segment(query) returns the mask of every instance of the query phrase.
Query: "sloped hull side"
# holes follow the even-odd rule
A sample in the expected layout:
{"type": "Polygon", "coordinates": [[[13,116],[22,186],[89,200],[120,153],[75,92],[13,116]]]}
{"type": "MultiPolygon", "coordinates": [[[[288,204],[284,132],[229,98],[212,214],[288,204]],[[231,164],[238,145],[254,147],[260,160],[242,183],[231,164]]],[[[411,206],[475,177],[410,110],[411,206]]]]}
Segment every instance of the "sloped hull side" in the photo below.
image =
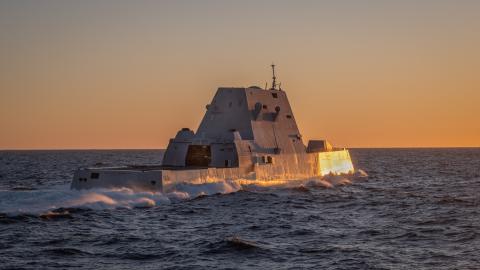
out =
{"type": "Polygon", "coordinates": [[[73,189],[110,188],[129,188],[136,191],[169,192],[175,189],[175,185],[184,184],[196,185],[229,181],[235,181],[242,185],[254,184],[263,185],[276,185],[290,181],[306,179],[331,174],[345,174],[354,173],[354,168],[348,150],[312,153],[297,156],[293,155],[287,155],[277,156],[272,164],[256,164],[251,168],[216,168],[181,170],[129,170],[121,168],[101,169],[81,169],[76,171],[71,187],[73,189]]]}
{"type": "Polygon", "coordinates": [[[323,176],[331,173],[336,174],[354,174],[354,167],[348,150],[344,149],[346,150],[312,153],[315,157],[316,161],[319,164],[316,166],[318,169],[317,174],[323,176]]]}
{"type": "Polygon", "coordinates": [[[137,191],[145,191],[162,192],[162,170],[156,170],[147,171],[137,170],[126,170],[122,168],[87,168],[75,171],[72,183],[71,184],[71,189],[82,190],[82,189],[103,188],[107,189],[122,188],[128,188],[137,191]]]}
{"type": "Polygon", "coordinates": [[[255,166],[256,179],[266,180],[267,179],[302,179],[326,175],[331,173],[334,174],[350,174],[354,172],[354,168],[348,150],[339,150],[337,151],[321,152],[302,154],[304,155],[281,155],[284,157],[275,157],[273,164],[264,164],[255,166]]]}

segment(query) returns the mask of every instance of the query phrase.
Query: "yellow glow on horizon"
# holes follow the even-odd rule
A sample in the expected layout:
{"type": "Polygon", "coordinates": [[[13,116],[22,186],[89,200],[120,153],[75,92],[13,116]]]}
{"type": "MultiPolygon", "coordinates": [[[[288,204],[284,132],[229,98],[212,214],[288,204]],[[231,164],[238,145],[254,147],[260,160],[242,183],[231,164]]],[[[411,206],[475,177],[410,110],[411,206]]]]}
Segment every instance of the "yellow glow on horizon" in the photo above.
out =
{"type": "Polygon", "coordinates": [[[272,9],[272,2],[247,3],[193,2],[188,5],[175,2],[87,2],[19,2],[1,2],[0,5],[0,50],[0,149],[114,149],[163,148],[181,127],[196,129],[217,88],[221,86],[264,86],[271,76],[269,66],[273,60],[277,65],[277,77],[287,93],[305,143],[310,139],[329,139],[335,146],[348,147],[480,147],[480,16],[480,2],[464,1],[457,3],[421,3],[405,1],[397,3],[361,3],[352,0],[349,4],[314,2],[275,2],[275,18],[263,16],[272,9]]]}

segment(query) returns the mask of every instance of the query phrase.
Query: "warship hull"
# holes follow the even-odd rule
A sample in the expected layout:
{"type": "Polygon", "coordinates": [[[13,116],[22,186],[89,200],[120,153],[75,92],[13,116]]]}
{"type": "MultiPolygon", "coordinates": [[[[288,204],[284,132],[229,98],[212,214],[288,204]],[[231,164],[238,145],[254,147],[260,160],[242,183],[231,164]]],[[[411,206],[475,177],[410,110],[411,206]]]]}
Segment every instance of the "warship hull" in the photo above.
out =
{"type": "Polygon", "coordinates": [[[288,158],[283,161],[277,159],[275,163],[256,163],[250,168],[179,168],[164,166],[133,166],[102,168],[83,168],[76,171],[70,188],[79,190],[97,188],[128,188],[135,191],[160,192],[171,192],[179,185],[187,184],[192,185],[198,185],[228,181],[234,181],[241,185],[251,185],[270,186],[281,185],[287,182],[321,177],[330,174],[351,174],[355,171],[347,149],[305,154],[303,157],[292,157],[300,162],[291,164],[288,158]]]}

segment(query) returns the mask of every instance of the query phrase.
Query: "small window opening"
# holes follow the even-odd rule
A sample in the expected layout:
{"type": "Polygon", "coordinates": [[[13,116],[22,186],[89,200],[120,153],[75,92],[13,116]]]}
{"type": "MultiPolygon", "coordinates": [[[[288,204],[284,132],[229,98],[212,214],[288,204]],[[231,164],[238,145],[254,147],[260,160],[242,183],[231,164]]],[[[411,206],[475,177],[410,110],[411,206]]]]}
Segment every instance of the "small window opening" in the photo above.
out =
{"type": "Polygon", "coordinates": [[[267,105],[263,105],[263,107],[262,105],[263,109],[267,109],[267,105]]]}
{"type": "Polygon", "coordinates": [[[278,94],[276,93],[272,93],[273,98],[278,98],[278,94]]]}
{"type": "Polygon", "coordinates": [[[152,180],[151,183],[152,185],[156,185],[156,181],[152,180]]]}
{"type": "Polygon", "coordinates": [[[267,163],[271,163],[269,164],[273,163],[273,158],[271,156],[267,156],[267,163]]]}
{"type": "Polygon", "coordinates": [[[293,117],[290,115],[286,115],[286,119],[287,118],[291,119],[293,117]]]}
{"type": "Polygon", "coordinates": [[[266,163],[266,159],[265,156],[262,156],[262,163],[266,163]]]}
{"type": "Polygon", "coordinates": [[[99,173],[91,173],[90,178],[93,179],[98,179],[99,177],[99,173]]]}

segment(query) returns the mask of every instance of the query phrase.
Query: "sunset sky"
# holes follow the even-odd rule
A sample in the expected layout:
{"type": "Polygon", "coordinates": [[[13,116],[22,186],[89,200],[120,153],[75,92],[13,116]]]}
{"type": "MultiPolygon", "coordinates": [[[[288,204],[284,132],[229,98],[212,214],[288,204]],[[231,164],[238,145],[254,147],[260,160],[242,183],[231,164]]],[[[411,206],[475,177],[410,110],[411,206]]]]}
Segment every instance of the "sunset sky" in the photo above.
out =
{"type": "Polygon", "coordinates": [[[457,0],[375,1],[58,1],[13,1],[2,0],[0,7],[0,149],[164,148],[179,128],[188,127],[196,130],[208,104],[219,86],[263,86],[271,80],[270,63],[277,64],[278,78],[288,95],[301,131],[305,140],[327,138],[335,145],[349,147],[429,147],[480,146],[480,1],[457,0]]]}

